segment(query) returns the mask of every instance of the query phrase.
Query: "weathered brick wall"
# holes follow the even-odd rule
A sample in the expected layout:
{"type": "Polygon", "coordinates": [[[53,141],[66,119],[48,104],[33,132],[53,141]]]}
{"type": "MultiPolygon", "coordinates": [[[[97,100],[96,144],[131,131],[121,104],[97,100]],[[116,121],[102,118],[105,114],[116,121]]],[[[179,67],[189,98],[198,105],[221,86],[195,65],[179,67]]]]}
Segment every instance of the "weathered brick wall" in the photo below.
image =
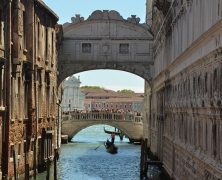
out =
{"type": "Polygon", "coordinates": [[[56,106],[57,98],[57,68],[56,35],[55,28],[57,21],[57,17],[40,1],[21,1],[12,1],[12,15],[14,18],[12,22],[8,22],[13,26],[12,33],[13,47],[12,52],[12,66],[10,110],[8,153],[9,155],[8,172],[8,176],[14,176],[12,152],[14,146],[16,157],[16,168],[18,174],[25,174],[25,163],[28,164],[30,170],[36,169],[40,163],[44,164],[44,160],[50,156],[53,156],[56,134],[54,134],[55,127],[55,118],[57,114],[56,106]],[[45,154],[38,152],[39,149],[43,150],[43,140],[50,144],[50,154],[45,154]],[[46,131],[46,139],[43,139],[42,135],[43,129],[46,131]],[[27,152],[25,152],[25,142],[27,146],[27,152]],[[25,162],[25,153],[28,160],[25,162]],[[43,161],[38,161],[40,159],[43,161]]]}

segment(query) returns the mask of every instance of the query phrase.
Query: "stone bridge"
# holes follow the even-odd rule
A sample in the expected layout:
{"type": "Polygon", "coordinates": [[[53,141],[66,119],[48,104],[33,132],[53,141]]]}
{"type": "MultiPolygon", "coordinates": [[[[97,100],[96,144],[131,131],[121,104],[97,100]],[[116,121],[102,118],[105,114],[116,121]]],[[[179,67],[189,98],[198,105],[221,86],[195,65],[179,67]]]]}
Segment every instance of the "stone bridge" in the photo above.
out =
{"type": "Polygon", "coordinates": [[[59,84],[67,77],[77,73],[89,70],[106,69],[121,70],[135,74],[149,81],[152,76],[152,69],[153,61],[152,50],[153,36],[149,31],[147,25],[139,23],[140,19],[135,16],[125,19],[116,11],[101,11],[97,10],[92,13],[87,20],[86,20],[78,15],[72,18],[72,22],[63,25],[63,39],[59,53],[58,69],[59,73],[58,80],[59,84]]]}
{"type": "Polygon", "coordinates": [[[62,134],[64,134],[68,135],[69,139],[70,140],[71,140],[73,136],[74,136],[83,129],[93,125],[104,124],[112,126],[117,128],[123,132],[129,139],[138,140],[140,140],[143,136],[143,127],[142,116],[138,116],[129,114],[118,113],[100,112],[80,113],[75,113],[73,112],[68,115],[63,115],[62,128],[62,134]]]}

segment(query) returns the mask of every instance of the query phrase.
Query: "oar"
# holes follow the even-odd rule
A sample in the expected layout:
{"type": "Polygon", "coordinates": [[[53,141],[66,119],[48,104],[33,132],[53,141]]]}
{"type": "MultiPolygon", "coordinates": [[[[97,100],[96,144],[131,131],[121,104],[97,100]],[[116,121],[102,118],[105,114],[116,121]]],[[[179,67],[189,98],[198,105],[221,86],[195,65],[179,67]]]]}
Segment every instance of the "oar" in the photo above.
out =
{"type": "Polygon", "coordinates": [[[97,150],[102,144],[99,145],[99,146],[94,149],[95,150],[97,150]]]}

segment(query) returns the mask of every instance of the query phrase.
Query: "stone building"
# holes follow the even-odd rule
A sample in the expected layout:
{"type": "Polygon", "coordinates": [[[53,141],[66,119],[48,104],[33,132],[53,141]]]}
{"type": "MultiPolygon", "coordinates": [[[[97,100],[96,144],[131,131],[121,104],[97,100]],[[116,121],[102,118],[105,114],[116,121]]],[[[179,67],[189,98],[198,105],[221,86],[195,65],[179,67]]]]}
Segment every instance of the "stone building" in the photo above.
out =
{"type": "Polygon", "coordinates": [[[63,83],[63,87],[62,104],[62,111],[64,112],[69,111],[73,111],[74,109],[79,110],[83,110],[84,108],[84,103],[85,95],[81,92],[80,87],[81,81],[80,83],[80,79],[78,76],[78,80],[74,75],[66,79],[63,83]]]}
{"type": "Polygon", "coordinates": [[[86,90],[82,91],[86,94],[85,96],[85,100],[84,104],[85,108],[87,111],[98,110],[115,110],[113,111],[121,110],[124,112],[142,112],[143,110],[143,102],[144,96],[143,98],[143,93],[126,94],[113,91],[109,90],[102,89],[98,90],[95,90],[90,92],[86,90]]]}
{"type": "MultiPolygon", "coordinates": [[[[5,84],[6,82],[6,75],[5,77],[6,71],[6,63],[5,38],[4,27],[5,29],[5,19],[4,17],[5,15],[3,11],[4,6],[3,8],[4,1],[2,0],[0,0],[0,157],[2,157],[3,137],[3,123],[5,119],[6,111],[5,105],[6,96],[5,98],[6,88],[5,84]]],[[[2,176],[2,158],[0,158],[0,180],[2,176]]]]}
{"type": "Polygon", "coordinates": [[[220,0],[208,1],[210,0],[176,0],[172,1],[164,0],[147,0],[147,2],[153,2],[152,15],[152,31],[154,35],[154,74],[152,86],[147,82],[146,84],[145,105],[146,114],[145,118],[147,121],[145,133],[149,141],[149,145],[152,152],[157,155],[164,165],[164,167],[171,177],[178,180],[197,179],[221,179],[222,175],[222,102],[222,51],[221,30],[222,8],[220,0]]]}
{"type": "Polygon", "coordinates": [[[5,106],[7,107],[4,120],[3,143],[2,170],[3,177],[11,177],[15,176],[14,168],[16,170],[17,176],[21,178],[25,176],[28,180],[29,175],[36,174],[36,170],[44,170],[47,158],[53,158],[54,154],[54,149],[58,147],[56,139],[57,133],[56,125],[57,108],[56,104],[57,100],[57,62],[56,39],[56,25],[59,18],[40,0],[29,1],[27,0],[15,0],[2,2],[2,0],[0,2],[0,55],[1,72],[0,75],[0,86],[1,90],[0,95],[1,102],[0,111],[0,119],[5,110],[4,105],[2,89],[6,83],[5,106]],[[4,50],[4,40],[2,37],[3,33],[6,35],[5,44],[6,53],[2,53],[4,50]],[[4,62],[7,69],[6,74],[4,74],[4,62]],[[5,32],[2,31],[4,25],[3,21],[5,21],[5,32]],[[3,75],[7,77],[5,82],[4,79],[3,75]],[[2,7],[4,4],[4,10],[2,7]]]}

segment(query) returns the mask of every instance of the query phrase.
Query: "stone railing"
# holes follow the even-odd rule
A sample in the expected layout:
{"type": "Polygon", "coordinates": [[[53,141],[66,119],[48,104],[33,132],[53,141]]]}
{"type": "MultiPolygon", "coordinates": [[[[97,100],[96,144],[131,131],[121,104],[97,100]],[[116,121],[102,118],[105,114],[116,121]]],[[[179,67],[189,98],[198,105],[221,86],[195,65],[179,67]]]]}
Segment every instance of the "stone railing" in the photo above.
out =
{"type": "Polygon", "coordinates": [[[140,123],[142,123],[142,116],[133,115],[133,114],[120,113],[102,112],[96,112],[82,113],[70,112],[70,114],[63,114],[63,121],[73,120],[74,121],[89,120],[93,120],[108,121],[106,120],[115,121],[130,121],[140,123]]]}

